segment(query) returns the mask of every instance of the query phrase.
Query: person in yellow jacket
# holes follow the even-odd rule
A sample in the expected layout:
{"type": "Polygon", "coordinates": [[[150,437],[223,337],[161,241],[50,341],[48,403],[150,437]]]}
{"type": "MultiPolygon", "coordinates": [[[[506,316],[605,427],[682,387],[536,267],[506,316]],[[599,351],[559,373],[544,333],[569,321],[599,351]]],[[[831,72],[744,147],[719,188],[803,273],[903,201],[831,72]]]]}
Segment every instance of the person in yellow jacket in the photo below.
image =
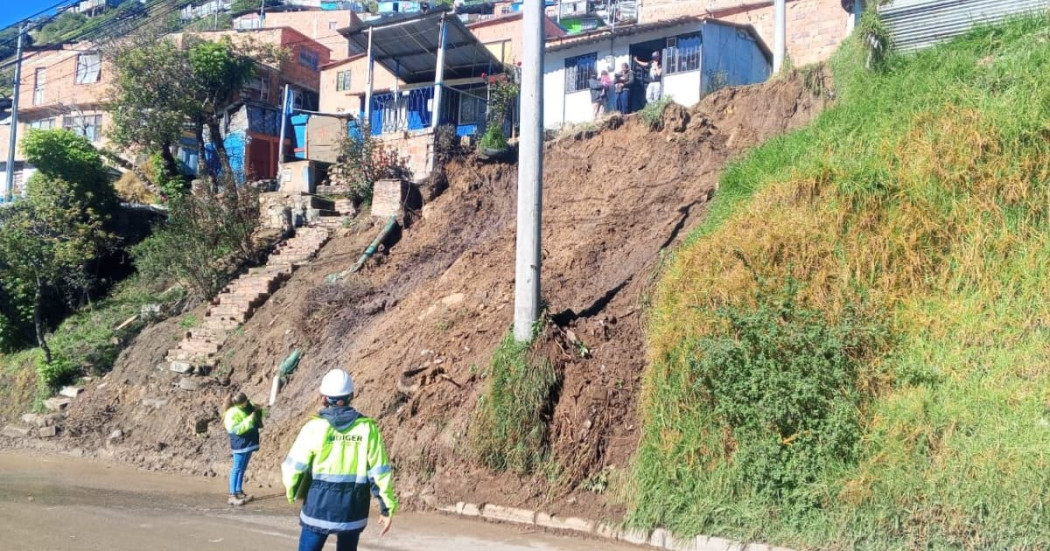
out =
{"type": "Polygon", "coordinates": [[[242,391],[226,400],[224,407],[224,424],[229,436],[233,458],[233,464],[231,469],[229,489],[230,496],[227,502],[231,505],[243,505],[253,498],[243,493],[243,483],[246,470],[252,454],[259,449],[259,429],[261,425],[262,411],[254,406],[242,391]]]}
{"type": "Polygon", "coordinates": [[[381,515],[381,536],[388,532],[398,504],[393,487],[391,469],[376,421],[362,415],[350,406],[355,389],[350,375],[341,370],[332,370],[322,379],[320,391],[324,408],[302,428],[282,466],[282,477],[289,503],[293,503],[302,490],[301,484],[309,484],[300,514],[301,532],[298,551],[321,551],[329,535],[337,534],[337,551],[356,551],[360,536],[368,522],[370,494],[377,498],[381,515]]]}

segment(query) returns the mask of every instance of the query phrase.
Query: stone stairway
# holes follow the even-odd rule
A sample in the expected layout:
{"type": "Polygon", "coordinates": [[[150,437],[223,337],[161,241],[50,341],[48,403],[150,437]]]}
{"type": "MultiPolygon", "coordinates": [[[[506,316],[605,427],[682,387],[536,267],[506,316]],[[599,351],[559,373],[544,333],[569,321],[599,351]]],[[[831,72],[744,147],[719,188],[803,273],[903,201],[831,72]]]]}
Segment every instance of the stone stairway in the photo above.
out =
{"type": "Polygon", "coordinates": [[[301,266],[308,262],[329,239],[330,228],[323,226],[297,228],[295,236],[281,244],[270,256],[265,266],[252,269],[232,282],[218,295],[213,299],[201,326],[188,330],[177,346],[169,351],[166,358],[168,369],[180,374],[205,373],[215,366],[218,360],[218,352],[235,329],[247,321],[262,304],[301,266]]]}

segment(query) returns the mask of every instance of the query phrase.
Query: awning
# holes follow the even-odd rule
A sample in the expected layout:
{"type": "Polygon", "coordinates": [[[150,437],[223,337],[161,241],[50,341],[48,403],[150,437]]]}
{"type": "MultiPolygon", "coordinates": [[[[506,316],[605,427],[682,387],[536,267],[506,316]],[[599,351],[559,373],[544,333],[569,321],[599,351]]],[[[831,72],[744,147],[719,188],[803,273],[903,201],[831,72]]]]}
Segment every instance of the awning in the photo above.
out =
{"type": "Polygon", "coordinates": [[[502,72],[503,65],[465,26],[452,12],[432,11],[427,13],[402,17],[386,18],[360,23],[342,31],[355,49],[366,52],[368,44],[368,28],[372,29],[373,60],[387,70],[398,75],[407,84],[434,82],[439,43],[441,18],[446,17],[446,45],[444,69],[444,78],[451,79],[478,77],[483,73],[502,72]]]}

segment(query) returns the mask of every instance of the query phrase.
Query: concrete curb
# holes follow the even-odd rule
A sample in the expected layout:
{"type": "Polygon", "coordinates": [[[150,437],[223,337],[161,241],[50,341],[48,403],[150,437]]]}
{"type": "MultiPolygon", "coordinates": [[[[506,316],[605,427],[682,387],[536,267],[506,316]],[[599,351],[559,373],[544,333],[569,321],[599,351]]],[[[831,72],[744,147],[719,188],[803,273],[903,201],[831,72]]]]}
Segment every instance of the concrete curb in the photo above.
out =
{"type": "Polygon", "coordinates": [[[743,543],[721,538],[702,535],[690,538],[678,538],[662,527],[649,531],[628,529],[616,524],[596,522],[575,517],[562,517],[547,513],[524,509],[488,504],[478,504],[459,502],[455,504],[436,508],[441,512],[469,517],[478,517],[486,520],[541,527],[554,530],[574,532],[605,539],[611,539],[637,545],[672,551],[794,551],[786,548],[754,543],[743,543]]]}

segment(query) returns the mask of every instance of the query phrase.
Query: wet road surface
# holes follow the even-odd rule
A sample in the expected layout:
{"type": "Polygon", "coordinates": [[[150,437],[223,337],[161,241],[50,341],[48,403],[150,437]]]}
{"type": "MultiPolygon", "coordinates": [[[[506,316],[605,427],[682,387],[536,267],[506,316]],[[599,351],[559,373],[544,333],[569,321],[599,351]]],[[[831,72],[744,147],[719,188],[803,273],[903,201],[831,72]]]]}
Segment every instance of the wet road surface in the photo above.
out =
{"type": "MultiPolygon", "coordinates": [[[[297,549],[297,507],[289,505],[277,491],[265,492],[247,507],[234,509],[225,504],[225,480],[138,471],[126,466],[60,456],[43,456],[0,451],[0,547],[6,551],[70,550],[150,551],[253,551],[297,549]]],[[[378,539],[378,522],[373,522],[362,537],[361,551],[581,551],[594,549],[625,551],[639,548],[602,541],[568,538],[520,527],[482,523],[444,515],[407,513],[397,516],[390,534],[378,539]]],[[[334,540],[325,549],[334,549],[334,540]]]]}

